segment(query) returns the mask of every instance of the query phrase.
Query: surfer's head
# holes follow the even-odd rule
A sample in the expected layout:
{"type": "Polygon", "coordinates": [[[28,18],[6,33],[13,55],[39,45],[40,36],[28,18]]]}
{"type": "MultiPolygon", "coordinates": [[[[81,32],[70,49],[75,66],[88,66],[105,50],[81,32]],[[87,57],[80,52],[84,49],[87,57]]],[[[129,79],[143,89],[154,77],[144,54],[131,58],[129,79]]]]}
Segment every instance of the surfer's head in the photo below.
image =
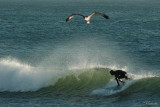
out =
{"type": "Polygon", "coordinates": [[[115,75],[115,71],[111,70],[110,73],[111,75],[115,75]]]}

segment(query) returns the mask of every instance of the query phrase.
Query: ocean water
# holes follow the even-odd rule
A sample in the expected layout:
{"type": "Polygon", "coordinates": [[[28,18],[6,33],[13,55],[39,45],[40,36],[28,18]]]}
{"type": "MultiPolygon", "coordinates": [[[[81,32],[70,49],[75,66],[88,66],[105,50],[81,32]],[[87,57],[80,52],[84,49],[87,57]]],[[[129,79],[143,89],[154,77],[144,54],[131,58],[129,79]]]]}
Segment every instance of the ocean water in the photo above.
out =
{"type": "Polygon", "coordinates": [[[51,107],[55,106],[62,107],[76,107],[74,106],[87,107],[129,107],[127,106],[136,107],[156,107],[160,106],[160,39],[160,1],[156,0],[74,0],[13,0],[0,0],[0,107],[51,107]],[[132,80],[126,82],[124,86],[120,89],[116,91],[113,87],[117,85],[115,79],[108,73],[111,69],[115,70],[120,69],[127,71],[129,76],[132,80]],[[108,21],[102,17],[97,15],[92,18],[90,24],[88,24],[79,16],[74,17],[71,21],[65,22],[66,18],[73,13],[79,13],[87,16],[96,10],[109,16],[108,21]]]}

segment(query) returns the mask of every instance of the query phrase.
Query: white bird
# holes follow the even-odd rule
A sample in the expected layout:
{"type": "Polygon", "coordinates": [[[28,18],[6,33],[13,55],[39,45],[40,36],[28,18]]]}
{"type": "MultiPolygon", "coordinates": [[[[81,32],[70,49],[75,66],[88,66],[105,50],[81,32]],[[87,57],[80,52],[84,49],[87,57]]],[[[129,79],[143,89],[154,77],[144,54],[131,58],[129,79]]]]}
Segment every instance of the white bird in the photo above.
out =
{"type": "Polygon", "coordinates": [[[95,12],[89,15],[90,16],[85,16],[81,14],[73,14],[69,16],[66,20],[66,22],[70,21],[73,17],[77,15],[82,16],[87,23],[88,24],[90,24],[90,21],[91,17],[97,14],[102,16],[107,19],[109,19],[109,16],[106,15],[98,12],[95,12]]]}

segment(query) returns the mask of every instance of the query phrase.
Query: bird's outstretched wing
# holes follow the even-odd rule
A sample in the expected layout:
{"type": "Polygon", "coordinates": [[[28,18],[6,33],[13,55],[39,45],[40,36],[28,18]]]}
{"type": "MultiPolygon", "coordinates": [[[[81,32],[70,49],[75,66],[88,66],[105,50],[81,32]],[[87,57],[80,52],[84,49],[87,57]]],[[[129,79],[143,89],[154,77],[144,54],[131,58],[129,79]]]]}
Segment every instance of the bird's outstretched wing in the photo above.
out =
{"type": "Polygon", "coordinates": [[[84,17],[82,18],[86,17],[80,14],[73,14],[69,16],[66,20],[66,22],[70,21],[75,15],[78,15],[84,17]]]}
{"type": "Polygon", "coordinates": [[[95,15],[98,14],[102,16],[107,19],[109,19],[109,16],[106,15],[99,12],[96,12],[92,13],[92,14],[88,16],[90,18],[95,15]]]}

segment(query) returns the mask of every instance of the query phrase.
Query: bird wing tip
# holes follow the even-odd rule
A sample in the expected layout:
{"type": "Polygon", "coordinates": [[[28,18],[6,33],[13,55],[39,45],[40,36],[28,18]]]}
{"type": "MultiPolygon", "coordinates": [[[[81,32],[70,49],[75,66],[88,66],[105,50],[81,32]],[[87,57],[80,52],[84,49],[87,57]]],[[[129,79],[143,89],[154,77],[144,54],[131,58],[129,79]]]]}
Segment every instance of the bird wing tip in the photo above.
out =
{"type": "Polygon", "coordinates": [[[103,16],[107,19],[109,19],[109,16],[105,15],[103,16]]]}
{"type": "Polygon", "coordinates": [[[66,21],[66,22],[70,21],[68,19],[70,18],[67,18],[66,21]]]}

